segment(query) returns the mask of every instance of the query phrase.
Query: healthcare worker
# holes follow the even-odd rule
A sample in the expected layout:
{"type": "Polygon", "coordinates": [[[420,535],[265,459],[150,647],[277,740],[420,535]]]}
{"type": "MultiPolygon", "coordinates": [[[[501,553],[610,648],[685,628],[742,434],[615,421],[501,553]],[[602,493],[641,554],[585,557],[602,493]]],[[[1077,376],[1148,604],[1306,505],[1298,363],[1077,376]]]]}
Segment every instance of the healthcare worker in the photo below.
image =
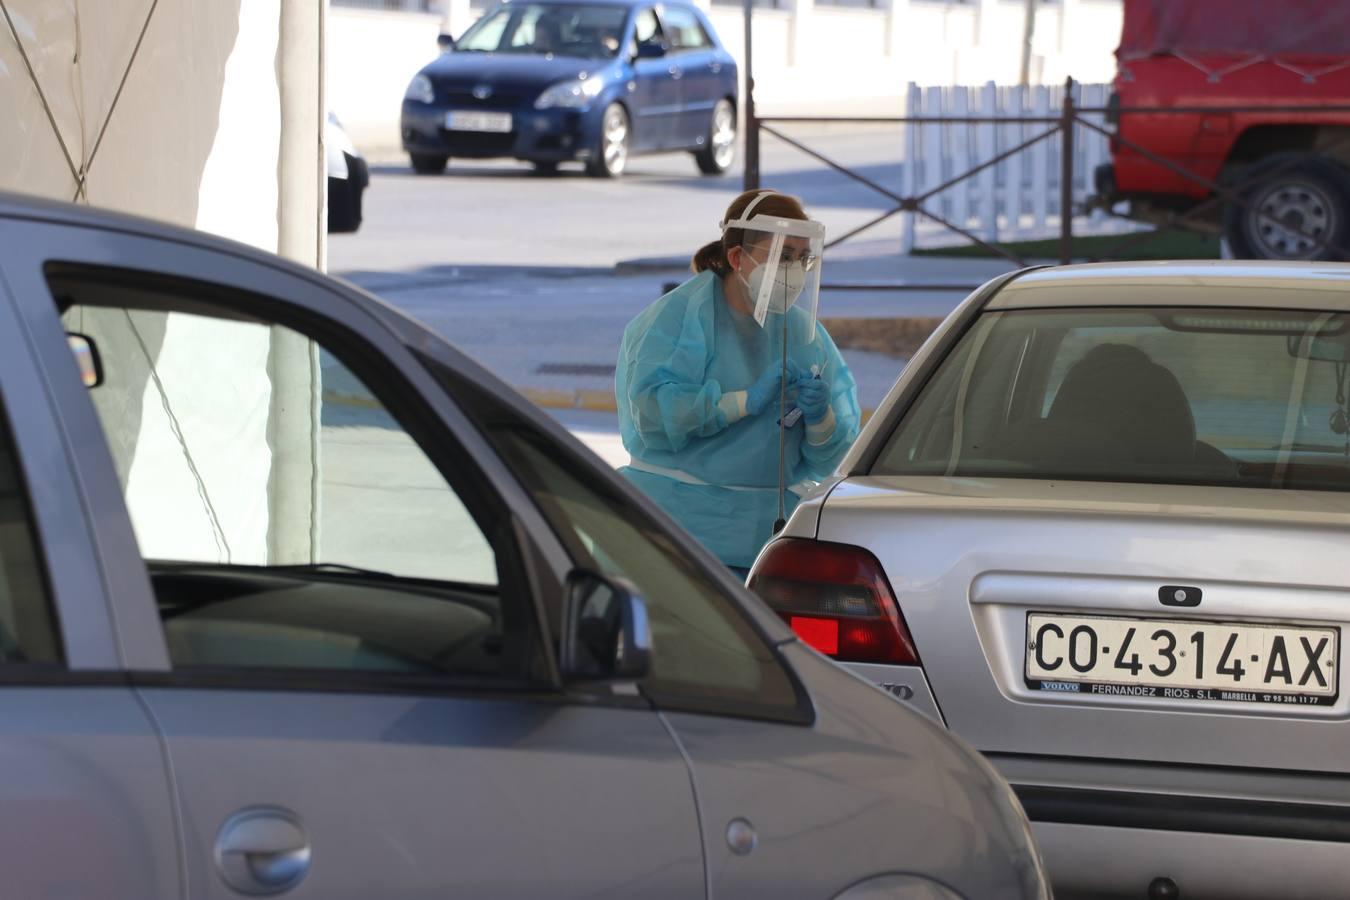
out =
{"type": "Polygon", "coordinates": [[[808,218],[798,199],[772,191],[754,191],[741,194],[727,209],[720,238],[699,250],[692,260],[694,276],[643,311],[625,329],[616,371],[616,395],[622,440],[633,461],[620,471],[743,578],[780,518],[789,515],[804,492],[831,473],[858,435],[860,419],[855,382],[829,335],[816,319],[825,228],[808,218]]]}

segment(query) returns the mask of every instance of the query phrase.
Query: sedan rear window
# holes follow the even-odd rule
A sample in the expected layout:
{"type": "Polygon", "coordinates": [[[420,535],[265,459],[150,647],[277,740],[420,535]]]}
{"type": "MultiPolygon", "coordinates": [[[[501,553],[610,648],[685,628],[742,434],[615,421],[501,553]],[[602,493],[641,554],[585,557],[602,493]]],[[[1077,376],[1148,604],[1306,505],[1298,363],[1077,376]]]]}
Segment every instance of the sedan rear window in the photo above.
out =
{"type": "Polygon", "coordinates": [[[1350,314],[1325,312],[1198,308],[1073,308],[992,312],[982,315],[936,370],[900,422],[871,472],[878,475],[934,475],[1194,484],[1333,491],[1350,491],[1350,314]]]}

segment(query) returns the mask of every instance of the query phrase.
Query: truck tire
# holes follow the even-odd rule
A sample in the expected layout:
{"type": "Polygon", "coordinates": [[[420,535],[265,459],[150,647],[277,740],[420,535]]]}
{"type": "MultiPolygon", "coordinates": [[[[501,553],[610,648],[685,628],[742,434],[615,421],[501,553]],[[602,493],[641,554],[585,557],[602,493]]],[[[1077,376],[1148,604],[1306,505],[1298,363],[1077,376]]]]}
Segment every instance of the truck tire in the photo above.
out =
{"type": "Polygon", "coordinates": [[[1224,235],[1235,258],[1285,260],[1350,260],[1350,173],[1331,160],[1310,154],[1277,154],[1264,159],[1243,175],[1238,193],[1245,204],[1228,204],[1224,211],[1224,235]]]}

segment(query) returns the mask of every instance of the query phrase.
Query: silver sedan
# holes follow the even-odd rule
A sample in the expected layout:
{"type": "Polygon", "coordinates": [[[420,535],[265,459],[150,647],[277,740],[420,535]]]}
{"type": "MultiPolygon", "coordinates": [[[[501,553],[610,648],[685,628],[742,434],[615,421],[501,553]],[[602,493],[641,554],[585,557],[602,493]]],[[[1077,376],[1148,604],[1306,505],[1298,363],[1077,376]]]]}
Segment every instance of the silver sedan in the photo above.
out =
{"type": "Polygon", "coordinates": [[[749,582],[810,645],[892,691],[984,752],[1014,785],[1035,827],[1057,895],[1274,897],[1344,896],[1350,876],[1349,686],[1342,675],[1341,636],[1350,619],[1350,265],[1161,263],[1051,268],[993,280],[955,311],[904,372],[831,485],[795,513],[783,536],[763,551],[749,582]]]}

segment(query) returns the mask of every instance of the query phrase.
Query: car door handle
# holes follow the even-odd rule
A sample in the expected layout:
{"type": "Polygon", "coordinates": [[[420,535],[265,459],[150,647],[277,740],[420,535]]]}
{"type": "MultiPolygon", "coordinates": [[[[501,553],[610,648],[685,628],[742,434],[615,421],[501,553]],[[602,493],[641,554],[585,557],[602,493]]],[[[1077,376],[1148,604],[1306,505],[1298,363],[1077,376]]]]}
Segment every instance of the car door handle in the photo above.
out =
{"type": "Polygon", "coordinates": [[[722,64],[717,62],[711,62],[709,66],[710,71],[716,74],[721,72],[722,68],[722,64]]]}
{"type": "Polygon", "coordinates": [[[311,862],[311,848],[306,834],[298,818],[287,810],[270,807],[254,807],[238,811],[222,825],[217,837],[215,852],[216,865],[223,880],[236,891],[248,895],[258,896],[282,893],[298,885],[308,873],[311,862]]]}

